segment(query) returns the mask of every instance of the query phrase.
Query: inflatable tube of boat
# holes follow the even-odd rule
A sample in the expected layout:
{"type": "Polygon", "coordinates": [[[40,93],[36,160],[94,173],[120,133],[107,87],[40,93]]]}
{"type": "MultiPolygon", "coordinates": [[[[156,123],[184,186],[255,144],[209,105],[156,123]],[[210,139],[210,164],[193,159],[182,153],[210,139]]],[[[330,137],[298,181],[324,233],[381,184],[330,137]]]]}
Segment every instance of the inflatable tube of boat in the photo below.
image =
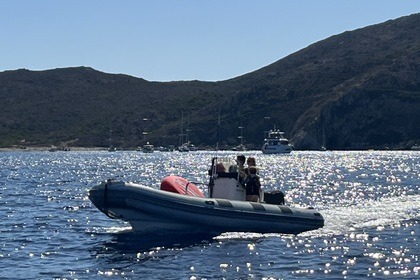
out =
{"type": "Polygon", "coordinates": [[[186,179],[178,176],[172,175],[167,177],[166,177],[162,180],[161,185],[161,190],[163,190],[175,193],[198,197],[204,197],[203,193],[197,188],[197,186],[190,182],[186,179]]]}

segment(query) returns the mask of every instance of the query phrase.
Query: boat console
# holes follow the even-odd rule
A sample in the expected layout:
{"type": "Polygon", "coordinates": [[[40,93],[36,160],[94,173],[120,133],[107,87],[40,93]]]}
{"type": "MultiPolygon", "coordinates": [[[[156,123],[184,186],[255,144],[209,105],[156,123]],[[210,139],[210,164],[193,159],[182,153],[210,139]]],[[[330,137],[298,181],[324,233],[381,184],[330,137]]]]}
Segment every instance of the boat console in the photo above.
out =
{"type": "Polygon", "coordinates": [[[209,185],[210,191],[210,198],[221,198],[226,199],[233,200],[246,201],[246,190],[244,186],[240,183],[240,175],[235,168],[236,164],[227,160],[221,160],[217,158],[212,158],[212,165],[210,171],[209,169],[210,181],[209,185]]]}

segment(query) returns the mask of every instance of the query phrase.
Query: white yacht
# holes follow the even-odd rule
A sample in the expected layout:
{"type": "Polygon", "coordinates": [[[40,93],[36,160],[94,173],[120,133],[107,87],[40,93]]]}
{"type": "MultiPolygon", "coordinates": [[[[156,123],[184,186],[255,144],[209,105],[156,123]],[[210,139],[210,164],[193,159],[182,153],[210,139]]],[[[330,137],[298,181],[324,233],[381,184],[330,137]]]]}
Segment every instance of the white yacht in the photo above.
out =
{"type": "Polygon", "coordinates": [[[264,143],[261,150],[265,154],[278,154],[289,153],[293,150],[293,146],[292,145],[289,141],[284,135],[284,132],[274,129],[268,132],[268,136],[265,140],[264,138],[264,143]]]}

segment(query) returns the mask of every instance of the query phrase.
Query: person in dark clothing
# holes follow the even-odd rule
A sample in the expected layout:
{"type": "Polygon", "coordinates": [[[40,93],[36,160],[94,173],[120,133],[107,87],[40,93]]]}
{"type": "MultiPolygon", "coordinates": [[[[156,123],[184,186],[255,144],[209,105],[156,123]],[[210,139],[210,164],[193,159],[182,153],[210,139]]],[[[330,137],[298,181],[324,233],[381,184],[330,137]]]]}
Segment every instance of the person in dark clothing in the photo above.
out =
{"type": "Polygon", "coordinates": [[[258,202],[261,188],[260,178],[257,174],[257,169],[255,166],[251,166],[247,169],[249,170],[249,174],[246,179],[245,183],[246,189],[246,199],[247,201],[258,202]]]}

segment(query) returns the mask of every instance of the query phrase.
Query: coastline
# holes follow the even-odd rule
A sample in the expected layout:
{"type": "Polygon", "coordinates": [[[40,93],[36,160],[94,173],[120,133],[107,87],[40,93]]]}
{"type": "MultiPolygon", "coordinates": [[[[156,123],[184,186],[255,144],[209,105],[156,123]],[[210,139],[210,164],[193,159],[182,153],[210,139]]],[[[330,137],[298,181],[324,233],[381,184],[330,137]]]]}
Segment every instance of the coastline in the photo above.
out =
{"type": "Polygon", "coordinates": [[[59,151],[87,151],[107,151],[107,148],[101,147],[69,147],[68,150],[52,147],[26,147],[22,148],[16,147],[3,147],[5,148],[0,148],[0,152],[15,152],[19,151],[23,152],[28,151],[28,152],[37,151],[54,152],[59,151]]]}

